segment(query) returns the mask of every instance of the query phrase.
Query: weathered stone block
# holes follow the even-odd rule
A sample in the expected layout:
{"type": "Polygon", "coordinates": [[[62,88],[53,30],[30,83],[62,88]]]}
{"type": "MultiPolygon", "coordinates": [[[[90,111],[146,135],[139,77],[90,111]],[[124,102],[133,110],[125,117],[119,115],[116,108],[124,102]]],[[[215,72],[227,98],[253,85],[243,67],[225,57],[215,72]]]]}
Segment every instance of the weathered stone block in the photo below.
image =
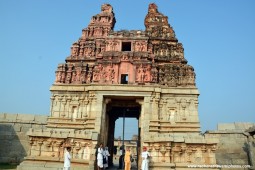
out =
{"type": "Polygon", "coordinates": [[[43,124],[32,124],[31,127],[32,128],[35,130],[46,129],[45,125],[43,124]]]}
{"type": "Polygon", "coordinates": [[[0,122],[5,120],[6,118],[6,113],[0,113],[0,122]]]}
{"type": "Polygon", "coordinates": [[[28,132],[29,130],[32,126],[32,124],[22,124],[21,131],[24,132],[28,132]]]}
{"type": "Polygon", "coordinates": [[[19,114],[8,114],[4,115],[7,116],[4,118],[10,122],[15,122],[17,118],[17,115],[19,114]]]}
{"type": "Polygon", "coordinates": [[[35,122],[37,122],[41,124],[47,124],[47,120],[48,116],[44,115],[46,116],[42,115],[35,115],[35,122]]]}
{"type": "Polygon", "coordinates": [[[232,160],[228,158],[227,159],[225,155],[218,156],[220,155],[216,155],[216,163],[219,165],[231,165],[232,164],[232,160]]]}
{"type": "Polygon", "coordinates": [[[98,136],[99,134],[95,132],[92,133],[92,139],[91,137],[92,141],[97,141],[98,140],[98,136]]]}
{"type": "Polygon", "coordinates": [[[184,142],[184,138],[182,137],[174,136],[174,142],[184,142]]]}
{"type": "Polygon", "coordinates": [[[13,127],[14,131],[17,132],[21,132],[21,125],[19,124],[15,124],[13,127]]]}
{"type": "Polygon", "coordinates": [[[35,115],[29,114],[17,114],[17,120],[21,121],[19,122],[25,122],[23,123],[28,122],[34,121],[35,117],[35,115]]]}
{"type": "Polygon", "coordinates": [[[248,129],[253,126],[255,125],[255,123],[247,122],[235,122],[234,124],[236,129],[239,129],[244,130],[248,129]]]}
{"type": "Polygon", "coordinates": [[[231,130],[235,129],[235,125],[231,123],[222,123],[218,124],[217,130],[218,129],[219,130],[223,130],[223,131],[227,130],[231,130]]]}
{"type": "Polygon", "coordinates": [[[242,159],[239,158],[238,160],[238,158],[236,159],[233,158],[232,160],[232,164],[235,165],[249,165],[249,164],[246,158],[242,159]]]}
{"type": "Polygon", "coordinates": [[[27,133],[22,132],[17,134],[19,140],[21,141],[25,140],[23,141],[27,141],[29,137],[25,134],[27,133]]]}

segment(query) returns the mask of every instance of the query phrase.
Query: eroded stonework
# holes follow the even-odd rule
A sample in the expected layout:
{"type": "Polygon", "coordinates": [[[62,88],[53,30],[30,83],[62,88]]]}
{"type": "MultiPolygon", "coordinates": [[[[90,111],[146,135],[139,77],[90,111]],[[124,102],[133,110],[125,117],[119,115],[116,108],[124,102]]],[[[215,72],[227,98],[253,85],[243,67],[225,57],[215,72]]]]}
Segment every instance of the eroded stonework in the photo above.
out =
{"type": "Polygon", "coordinates": [[[31,147],[29,154],[23,164],[23,169],[29,170],[29,164],[36,162],[47,162],[47,169],[61,168],[65,146],[72,146],[72,167],[78,169],[95,169],[95,149],[97,144],[101,142],[109,147],[109,151],[113,153],[113,144],[114,124],[116,120],[124,111],[127,117],[136,117],[139,123],[138,168],[141,164],[140,154],[142,146],[147,146],[152,156],[150,163],[150,169],[187,169],[188,164],[215,164],[215,151],[217,147],[217,140],[208,138],[200,134],[200,125],[198,115],[198,100],[199,92],[195,85],[195,73],[193,67],[189,65],[184,57],[184,50],[182,44],[178,42],[173,29],[168,22],[168,18],[158,11],[156,4],[150,4],[145,20],[145,31],[140,30],[126,31],[113,31],[115,20],[112,6],[104,3],[99,14],[93,16],[88,27],[82,30],[82,37],[71,46],[71,55],[66,58],[66,63],[58,65],[55,82],[51,89],[52,96],[51,101],[50,116],[47,122],[47,129],[39,131],[31,129],[28,133],[31,147]]]}
{"type": "Polygon", "coordinates": [[[71,46],[71,54],[66,60],[66,64],[59,64],[56,74],[56,84],[122,84],[122,79],[121,75],[128,75],[128,84],[157,84],[172,87],[182,86],[183,87],[195,87],[195,75],[193,67],[189,65],[184,57],[184,50],[181,43],[176,39],[173,29],[168,23],[168,17],[158,12],[156,4],[150,4],[148,13],[145,19],[146,31],[139,30],[129,31],[125,30],[121,31],[113,31],[115,20],[112,8],[108,3],[102,6],[102,12],[93,16],[88,27],[82,30],[82,35],[80,39],[71,46]]]}

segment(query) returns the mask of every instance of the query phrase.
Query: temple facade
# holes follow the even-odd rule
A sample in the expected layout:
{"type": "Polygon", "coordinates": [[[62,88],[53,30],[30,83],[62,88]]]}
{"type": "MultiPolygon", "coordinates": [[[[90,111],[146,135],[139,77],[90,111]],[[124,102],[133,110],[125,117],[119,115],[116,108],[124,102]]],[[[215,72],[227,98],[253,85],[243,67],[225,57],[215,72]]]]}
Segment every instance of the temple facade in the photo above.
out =
{"type": "MultiPolygon", "coordinates": [[[[54,169],[61,168],[63,164],[63,155],[66,146],[72,146],[72,169],[96,169],[96,148],[100,142],[109,147],[109,151],[113,156],[115,121],[121,117],[136,118],[138,122],[138,131],[137,150],[138,170],[141,165],[141,160],[140,156],[143,146],[146,146],[151,154],[150,163],[150,170],[167,169],[189,169],[189,165],[197,164],[206,165],[216,165],[215,153],[217,146],[217,139],[205,136],[200,134],[200,125],[198,113],[198,100],[199,92],[196,86],[194,68],[190,66],[184,56],[184,48],[178,40],[172,27],[168,22],[168,17],[158,11],[157,5],[153,3],[149,5],[147,14],[144,21],[145,30],[126,30],[114,31],[115,17],[111,4],[102,4],[100,13],[93,16],[88,26],[82,30],[82,36],[72,44],[70,55],[65,59],[65,63],[59,64],[56,70],[56,79],[50,90],[51,98],[50,115],[47,120],[47,128],[40,130],[32,129],[28,132],[30,148],[28,155],[18,168],[28,170],[33,169],[35,164],[42,169],[54,169]]],[[[209,166],[202,169],[210,169],[209,166]]]]}

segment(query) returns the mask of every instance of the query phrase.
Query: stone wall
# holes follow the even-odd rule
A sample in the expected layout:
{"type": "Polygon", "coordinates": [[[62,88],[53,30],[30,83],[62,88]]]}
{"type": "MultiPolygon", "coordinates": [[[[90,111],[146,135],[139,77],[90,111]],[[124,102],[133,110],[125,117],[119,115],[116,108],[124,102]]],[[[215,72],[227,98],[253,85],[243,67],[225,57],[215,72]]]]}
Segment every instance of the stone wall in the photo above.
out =
{"type": "Polygon", "coordinates": [[[255,123],[225,123],[223,124],[218,124],[218,126],[217,130],[209,131],[205,132],[205,136],[209,138],[217,138],[219,141],[215,154],[216,154],[216,161],[217,165],[251,165],[254,161],[249,154],[249,152],[253,155],[255,155],[255,141],[254,134],[252,137],[247,131],[248,129],[255,126],[255,123]],[[249,147],[249,141],[251,145],[249,147]],[[250,140],[247,139],[249,138],[250,140]]]}
{"type": "MultiPolygon", "coordinates": [[[[14,114],[0,113],[0,139],[1,143],[0,148],[0,163],[16,163],[18,164],[23,161],[24,158],[29,150],[29,139],[26,134],[30,128],[37,129],[44,129],[47,121],[47,116],[41,115],[18,114],[14,114]]],[[[254,164],[254,160],[249,155],[249,150],[252,152],[251,155],[255,155],[255,140],[254,135],[250,137],[248,132],[247,134],[247,129],[255,126],[255,123],[228,123],[224,124],[218,124],[217,130],[207,131],[204,135],[208,138],[215,138],[219,140],[216,151],[216,165],[249,165],[254,164]],[[249,142],[248,140],[249,136],[251,145],[249,147],[249,142]]]]}
{"type": "Polygon", "coordinates": [[[29,139],[27,135],[26,134],[29,130],[30,128],[39,129],[44,129],[47,121],[47,116],[41,115],[20,114],[16,114],[0,113],[0,142],[1,140],[0,149],[0,163],[14,163],[18,164],[23,161],[24,157],[27,156],[27,152],[28,152],[30,147],[29,144],[29,139]]]}

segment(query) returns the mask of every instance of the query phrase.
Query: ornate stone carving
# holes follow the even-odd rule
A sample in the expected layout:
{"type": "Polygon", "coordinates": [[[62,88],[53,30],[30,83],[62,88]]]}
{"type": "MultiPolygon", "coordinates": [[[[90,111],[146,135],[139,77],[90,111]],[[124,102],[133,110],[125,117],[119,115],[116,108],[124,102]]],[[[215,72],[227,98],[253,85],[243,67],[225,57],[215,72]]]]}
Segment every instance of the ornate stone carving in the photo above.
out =
{"type": "MultiPolygon", "coordinates": [[[[80,165],[93,170],[95,158],[95,144],[102,141],[113,149],[113,138],[109,137],[114,130],[113,124],[121,110],[128,110],[132,105],[138,113],[133,113],[128,116],[139,118],[140,140],[141,147],[137,148],[140,153],[142,146],[147,146],[151,154],[150,167],[157,169],[177,169],[182,168],[188,164],[215,164],[215,158],[216,142],[208,139],[201,135],[198,117],[198,93],[195,82],[195,72],[192,66],[188,65],[184,55],[184,50],[182,44],[178,42],[173,29],[168,22],[168,17],[159,12],[156,4],[150,4],[144,22],[146,31],[138,30],[127,30],[113,31],[115,20],[112,6],[104,3],[99,14],[92,16],[88,27],[83,29],[81,37],[72,44],[70,55],[66,58],[65,63],[57,66],[55,82],[51,90],[52,94],[51,101],[50,116],[47,123],[47,129],[39,131],[29,130],[31,148],[27,159],[34,160],[60,162],[63,158],[65,147],[71,145],[72,163],[76,166],[80,165]],[[110,112],[111,108],[116,107],[117,112],[110,112]]],[[[142,164],[140,159],[137,164],[142,164]]]]}
{"type": "Polygon", "coordinates": [[[108,4],[104,4],[101,9],[101,13],[93,16],[88,27],[83,29],[81,38],[72,45],[71,50],[71,55],[66,58],[66,64],[61,64],[57,67],[55,84],[88,84],[92,83],[101,84],[118,84],[122,83],[121,78],[122,73],[128,75],[131,79],[127,84],[142,84],[153,85],[157,84],[171,87],[186,86],[195,86],[195,75],[193,67],[187,65],[187,62],[184,57],[184,50],[182,44],[178,42],[172,29],[168,22],[168,18],[159,12],[155,4],[150,4],[149,7],[148,13],[145,18],[145,31],[138,30],[126,31],[128,30],[113,31],[115,20],[112,7],[108,4]],[[122,68],[127,66],[131,67],[126,71],[122,68]],[[117,70],[124,70],[122,71],[115,71],[117,70]]]}

